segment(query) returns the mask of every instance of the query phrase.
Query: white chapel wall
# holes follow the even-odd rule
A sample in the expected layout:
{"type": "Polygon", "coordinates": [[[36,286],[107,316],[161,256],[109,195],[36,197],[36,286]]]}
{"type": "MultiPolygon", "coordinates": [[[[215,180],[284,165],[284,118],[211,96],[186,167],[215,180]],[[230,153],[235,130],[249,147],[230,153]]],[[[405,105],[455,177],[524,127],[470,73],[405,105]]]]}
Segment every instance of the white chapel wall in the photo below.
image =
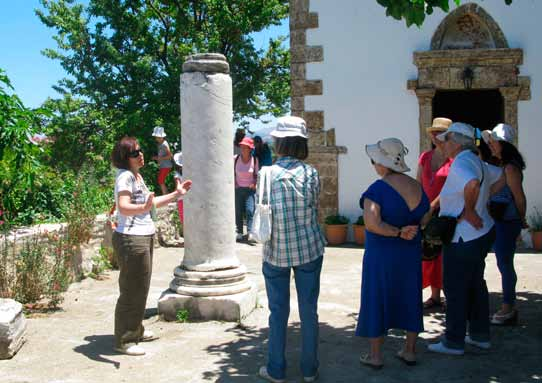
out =
{"type": "MultiPolygon", "coordinates": [[[[413,63],[413,52],[429,50],[432,35],[446,14],[439,11],[428,17],[421,29],[414,27],[406,28],[405,23],[385,16],[385,9],[372,0],[310,0],[310,12],[318,12],[319,28],[307,30],[307,45],[322,45],[324,49],[324,63],[307,63],[307,80],[323,79],[323,96],[307,96],[305,110],[325,110],[325,129],[336,129],[336,145],[347,147],[348,153],[339,156],[339,212],[355,219],[361,212],[358,204],[360,195],[377,177],[364,151],[365,145],[386,137],[399,137],[410,150],[407,161],[412,170],[410,174],[414,177],[419,153],[418,99],[414,93],[406,89],[407,80],[417,78],[417,69],[413,63]]],[[[520,151],[525,155],[528,166],[525,185],[530,207],[535,206],[542,208],[542,173],[539,169],[542,165],[542,47],[541,0],[526,0],[516,1],[510,6],[506,6],[503,0],[477,1],[492,16],[502,29],[511,48],[522,48],[524,52],[524,64],[520,67],[521,75],[531,77],[532,100],[518,102],[520,151]]]]}

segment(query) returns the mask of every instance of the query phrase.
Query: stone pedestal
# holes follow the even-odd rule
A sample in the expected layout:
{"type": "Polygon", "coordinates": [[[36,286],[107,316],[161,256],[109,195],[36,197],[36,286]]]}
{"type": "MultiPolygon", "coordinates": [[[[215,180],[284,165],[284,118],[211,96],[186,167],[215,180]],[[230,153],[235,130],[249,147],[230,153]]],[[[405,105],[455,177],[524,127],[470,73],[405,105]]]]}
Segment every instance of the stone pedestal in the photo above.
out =
{"type": "Polygon", "coordinates": [[[0,359],[8,359],[13,357],[19,350],[25,341],[26,320],[23,313],[21,304],[11,299],[0,299],[0,359]]]}
{"type": "Polygon", "coordinates": [[[168,291],[164,292],[158,303],[158,310],[166,320],[175,320],[177,310],[188,309],[190,319],[238,321],[252,311],[256,304],[256,288],[246,277],[246,269],[239,261],[235,253],[235,222],[234,195],[232,81],[229,75],[229,66],[224,56],[217,54],[200,54],[189,57],[183,66],[183,74],[181,78],[181,116],[183,155],[183,175],[194,183],[184,202],[185,217],[184,228],[185,252],[182,264],[176,268],[168,291]]]}

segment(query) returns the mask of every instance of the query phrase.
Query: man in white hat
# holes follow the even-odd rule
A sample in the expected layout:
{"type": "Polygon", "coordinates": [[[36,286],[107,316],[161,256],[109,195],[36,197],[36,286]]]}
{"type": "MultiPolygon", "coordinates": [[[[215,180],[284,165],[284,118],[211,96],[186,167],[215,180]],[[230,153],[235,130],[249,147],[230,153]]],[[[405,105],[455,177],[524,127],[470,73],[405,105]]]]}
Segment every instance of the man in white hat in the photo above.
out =
{"type": "Polygon", "coordinates": [[[155,139],[157,143],[157,149],[158,155],[151,158],[159,163],[159,170],[157,179],[157,183],[160,185],[163,196],[168,193],[165,183],[167,176],[170,172],[173,166],[171,159],[172,159],[172,155],[169,146],[168,142],[165,140],[166,134],[163,127],[156,126],[153,131],[152,135],[155,139]]]}
{"type": "Polygon", "coordinates": [[[489,301],[487,285],[484,279],[485,259],[495,239],[494,222],[487,209],[487,205],[492,185],[503,180],[501,170],[480,160],[475,143],[475,130],[471,125],[463,123],[454,123],[445,131],[436,137],[445,143],[444,149],[447,156],[454,159],[447,178],[440,195],[440,216],[457,217],[458,221],[451,243],[443,245],[444,292],[447,300],[446,311],[446,330],[441,342],[429,346],[429,351],[454,355],[463,355],[465,343],[484,349],[490,349],[489,314],[489,301]],[[469,325],[467,334],[467,321],[469,325]]]}

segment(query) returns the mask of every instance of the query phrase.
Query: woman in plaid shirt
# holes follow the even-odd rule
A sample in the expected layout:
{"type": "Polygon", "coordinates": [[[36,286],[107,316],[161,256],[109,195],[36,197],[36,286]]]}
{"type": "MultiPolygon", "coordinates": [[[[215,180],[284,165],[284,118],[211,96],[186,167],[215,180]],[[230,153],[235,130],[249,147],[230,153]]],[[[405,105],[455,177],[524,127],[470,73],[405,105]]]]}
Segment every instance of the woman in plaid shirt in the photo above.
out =
{"type": "Polygon", "coordinates": [[[268,364],[260,368],[259,375],[272,382],[284,382],[286,366],[285,351],[290,298],[290,275],[293,268],[298,297],[302,337],[301,369],[305,382],[312,382],[316,380],[318,372],[318,326],[317,303],[319,294],[320,278],[325,242],[318,221],[318,203],[320,188],[318,172],[311,166],[302,161],[308,157],[307,133],[305,121],[301,118],[288,116],[280,118],[276,128],[271,134],[275,139],[275,150],[279,157],[275,164],[270,167],[271,185],[270,202],[272,213],[272,234],[270,240],[265,243],[263,251],[263,269],[270,312],[269,323],[269,337],[268,364]]]}

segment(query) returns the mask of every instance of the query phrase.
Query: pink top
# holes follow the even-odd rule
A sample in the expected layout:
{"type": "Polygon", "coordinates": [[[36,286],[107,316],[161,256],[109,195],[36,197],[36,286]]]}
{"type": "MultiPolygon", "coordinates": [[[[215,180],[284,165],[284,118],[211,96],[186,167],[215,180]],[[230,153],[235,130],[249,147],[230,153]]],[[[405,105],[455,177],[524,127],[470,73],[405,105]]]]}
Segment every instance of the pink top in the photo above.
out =
{"type": "Polygon", "coordinates": [[[256,184],[258,164],[258,160],[252,156],[249,162],[244,163],[240,155],[236,157],[235,166],[235,187],[248,187],[256,184]]]}
{"type": "Polygon", "coordinates": [[[421,169],[421,181],[423,189],[431,202],[439,195],[443,187],[449,172],[450,167],[453,161],[453,159],[448,158],[440,168],[436,172],[432,172],[431,167],[431,163],[435,150],[432,150],[421,153],[418,163],[421,169]]]}

